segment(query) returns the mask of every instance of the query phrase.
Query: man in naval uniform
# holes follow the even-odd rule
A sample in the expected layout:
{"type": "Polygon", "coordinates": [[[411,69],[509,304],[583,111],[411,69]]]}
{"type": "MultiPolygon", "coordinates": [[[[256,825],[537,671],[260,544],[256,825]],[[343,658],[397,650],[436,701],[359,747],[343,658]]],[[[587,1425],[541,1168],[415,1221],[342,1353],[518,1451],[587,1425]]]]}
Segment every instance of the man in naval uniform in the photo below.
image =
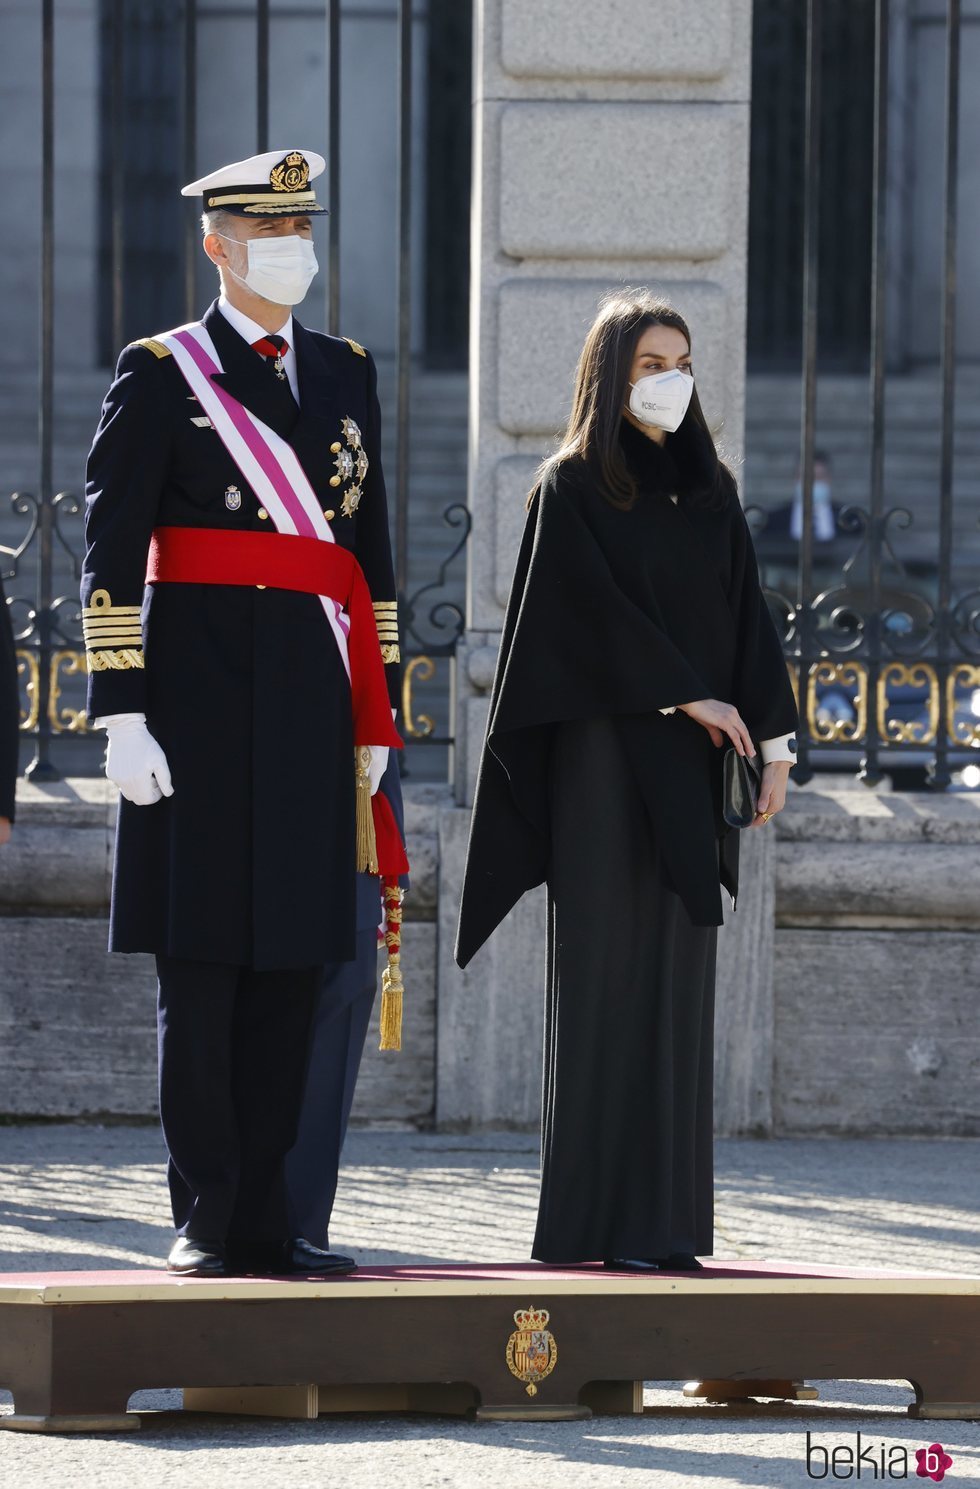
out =
{"type": "Polygon", "coordinates": [[[375,792],[398,736],[392,723],[399,668],[394,580],[380,452],[380,417],[374,359],[356,342],[306,330],[292,315],[316,271],[310,219],[321,212],[312,183],[326,163],[312,151],[269,152],[226,167],[182,189],[203,199],[204,251],[220,272],[221,292],[201,321],[123,349],[88,462],[82,605],[89,674],[88,716],[108,729],[107,776],[121,788],[110,923],[110,950],[154,953],[158,972],[159,1095],[176,1237],[167,1266],[180,1274],[348,1272],[355,1262],[311,1244],[290,1227],[283,1162],[296,1136],[315,1000],[325,965],[355,957],[355,744],[361,790],[375,792]],[[333,592],[321,572],[327,559],[348,587],[333,592]]]}

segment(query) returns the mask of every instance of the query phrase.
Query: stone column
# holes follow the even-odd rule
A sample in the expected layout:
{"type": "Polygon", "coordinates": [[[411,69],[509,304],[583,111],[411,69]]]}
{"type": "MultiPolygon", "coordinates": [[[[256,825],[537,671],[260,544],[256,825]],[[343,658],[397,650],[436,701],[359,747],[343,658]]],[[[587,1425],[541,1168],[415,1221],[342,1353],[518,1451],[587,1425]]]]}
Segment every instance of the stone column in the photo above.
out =
{"type": "MultiPolygon", "coordinates": [[[[691,324],[696,378],[706,413],[727,456],[738,460],[742,438],[751,22],[751,0],[657,0],[598,0],[572,7],[564,0],[479,0],[476,29],[471,357],[471,459],[469,499],[474,521],[469,554],[467,635],[460,650],[455,795],[460,813],[471,805],[501,625],[534,470],[566,421],[576,360],[601,295],[617,285],[646,285],[669,297],[691,324]]],[[[466,836],[461,827],[444,819],[442,830],[438,1116],[443,1122],[532,1123],[537,1119],[543,955],[543,897],[522,908],[512,934],[500,933],[462,977],[452,964],[450,937],[466,836]],[[477,1100],[469,1065],[473,1049],[494,1050],[503,1023],[520,1032],[505,1072],[481,1062],[477,1100]]]]}

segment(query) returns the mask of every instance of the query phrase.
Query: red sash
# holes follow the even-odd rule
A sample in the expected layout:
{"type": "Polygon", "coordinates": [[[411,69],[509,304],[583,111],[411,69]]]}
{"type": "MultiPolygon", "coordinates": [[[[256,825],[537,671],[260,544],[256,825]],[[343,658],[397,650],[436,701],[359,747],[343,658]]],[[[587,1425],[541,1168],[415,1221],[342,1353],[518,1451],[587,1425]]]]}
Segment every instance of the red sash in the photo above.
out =
{"type": "Polygon", "coordinates": [[[313,538],[274,533],[169,526],[154,530],[148,556],[146,582],[239,585],[293,590],[332,598],[346,610],[350,625],[348,641],[355,745],[402,747],[403,743],[393,723],[371,598],[361,567],[352,553],[340,545],[313,538]]]}

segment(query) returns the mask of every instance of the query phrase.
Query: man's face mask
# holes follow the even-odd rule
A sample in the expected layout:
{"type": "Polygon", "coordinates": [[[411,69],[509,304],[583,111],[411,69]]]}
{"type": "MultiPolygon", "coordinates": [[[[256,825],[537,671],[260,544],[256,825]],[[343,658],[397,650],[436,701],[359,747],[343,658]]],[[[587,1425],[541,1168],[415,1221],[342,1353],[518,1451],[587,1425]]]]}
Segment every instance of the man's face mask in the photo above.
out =
{"type": "MultiPolygon", "coordinates": [[[[264,299],[280,305],[295,306],[303,300],[319,268],[312,241],[297,235],[247,239],[247,272],[243,277],[226,265],[233,277],[264,299]]],[[[226,241],[243,242],[219,233],[226,241]]]]}
{"type": "Polygon", "coordinates": [[[630,386],[629,410],[643,423],[663,429],[670,433],[675,432],[685,417],[694,388],[694,376],[677,369],[644,376],[630,386]]]}

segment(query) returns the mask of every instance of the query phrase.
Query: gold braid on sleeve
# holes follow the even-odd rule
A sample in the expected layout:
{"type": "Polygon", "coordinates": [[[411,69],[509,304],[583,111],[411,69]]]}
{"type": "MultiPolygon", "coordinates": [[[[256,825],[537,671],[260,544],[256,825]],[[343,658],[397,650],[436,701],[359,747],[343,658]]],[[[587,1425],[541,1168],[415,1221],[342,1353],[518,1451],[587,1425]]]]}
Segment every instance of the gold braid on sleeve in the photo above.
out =
{"type": "Polygon", "coordinates": [[[90,604],[82,610],[83,633],[88,666],[91,671],[138,669],[144,668],[144,656],[140,606],[113,605],[108,590],[100,589],[93,592],[90,604]]]}
{"type": "Polygon", "coordinates": [[[399,635],[397,609],[397,600],[389,601],[374,601],[373,606],[377,627],[383,662],[387,664],[400,662],[399,635]]]}

